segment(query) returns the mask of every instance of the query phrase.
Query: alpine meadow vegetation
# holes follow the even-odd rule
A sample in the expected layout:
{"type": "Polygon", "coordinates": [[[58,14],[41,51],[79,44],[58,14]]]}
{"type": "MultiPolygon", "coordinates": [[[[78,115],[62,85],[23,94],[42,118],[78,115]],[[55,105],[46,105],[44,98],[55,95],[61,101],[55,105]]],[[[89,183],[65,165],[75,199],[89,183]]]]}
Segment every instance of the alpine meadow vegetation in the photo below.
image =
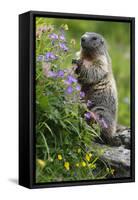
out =
{"type": "Polygon", "coordinates": [[[74,26],[71,27],[68,23],[61,22],[59,19],[57,24],[55,20],[38,17],[36,21],[36,75],[35,79],[36,85],[36,127],[35,132],[36,136],[36,183],[65,181],[88,180],[103,179],[108,177],[115,172],[108,164],[107,162],[101,159],[101,156],[104,152],[99,149],[96,149],[91,145],[96,136],[100,138],[100,132],[99,123],[103,126],[107,126],[103,119],[99,119],[94,113],[90,112],[89,107],[93,102],[88,100],[86,107],[82,102],[82,100],[85,95],[77,81],[77,78],[73,72],[77,66],[71,64],[72,59],[78,49],[78,42],[71,32],[74,26]]]}

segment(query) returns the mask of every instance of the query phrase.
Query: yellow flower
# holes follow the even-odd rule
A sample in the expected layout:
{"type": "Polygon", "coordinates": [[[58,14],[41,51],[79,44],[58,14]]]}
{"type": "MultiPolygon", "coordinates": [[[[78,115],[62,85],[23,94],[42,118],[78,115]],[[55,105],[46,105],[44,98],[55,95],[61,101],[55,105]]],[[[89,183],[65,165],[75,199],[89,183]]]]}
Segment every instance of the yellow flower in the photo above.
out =
{"type": "Polygon", "coordinates": [[[79,167],[79,163],[76,163],[76,167],[79,167]]]}
{"type": "Polygon", "coordinates": [[[37,161],[39,165],[42,169],[45,167],[46,163],[44,160],[38,159],[37,160],[37,161]]]}
{"type": "Polygon", "coordinates": [[[58,154],[58,160],[62,160],[62,155],[60,154],[58,154]]]}
{"type": "Polygon", "coordinates": [[[111,169],[111,174],[114,175],[115,170],[113,169],[111,169]]]}
{"type": "Polygon", "coordinates": [[[65,30],[68,30],[69,29],[67,24],[65,24],[64,27],[65,30]]]}
{"type": "Polygon", "coordinates": [[[65,169],[68,170],[70,169],[70,165],[69,162],[65,162],[64,165],[65,169]]]}
{"type": "Polygon", "coordinates": [[[94,164],[90,163],[89,165],[88,163],[88,167],[92,169],[95,169],[96,168],[96,164],[94,164]]]}
{"type": "Polygon", "coordinates": [[[89,154],[87,154],[86,153],[85,158],[88,162],[90,161],[90,157],[89,154]]]}
{"type": "Polygon", "coordinates": [[[106,168],[106,172],[112,174],[110,175],[114,175],[115,170],[110,168],[106,168]]]}
{"type": "Polygon", "coordinates": [[[91,153],[88,153],[85,155],[85,159],[89,162],[92,156],[92,154],[91,153]]]}
{"type": "Polygon", "coordinates": [[[88,154],[90,158],[92,157],[92,153],[90,153],[88,154]]]}
{"type": "Polygon", "coordinates": [[[86,162],[82,161],[81,163],[83,167],[86,167],[86,162]]]}

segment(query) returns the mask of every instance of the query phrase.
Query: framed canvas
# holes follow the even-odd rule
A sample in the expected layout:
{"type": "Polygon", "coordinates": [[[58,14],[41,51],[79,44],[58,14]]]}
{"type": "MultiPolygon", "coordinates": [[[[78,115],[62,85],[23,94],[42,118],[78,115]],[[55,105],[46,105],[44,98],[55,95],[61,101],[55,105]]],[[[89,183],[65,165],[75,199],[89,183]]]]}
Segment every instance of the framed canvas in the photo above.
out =
{"type": "Polygon", "coordinates": [[[19,15],[19,184],[26,187],[31,188],[84,185],[93,184],[117,183],[134,182],[135,178],[135,140],[134,136],[135,132],[135,19],[130,17],[104,16],[79,14],[59,13],[31,11],[19,15]]]}

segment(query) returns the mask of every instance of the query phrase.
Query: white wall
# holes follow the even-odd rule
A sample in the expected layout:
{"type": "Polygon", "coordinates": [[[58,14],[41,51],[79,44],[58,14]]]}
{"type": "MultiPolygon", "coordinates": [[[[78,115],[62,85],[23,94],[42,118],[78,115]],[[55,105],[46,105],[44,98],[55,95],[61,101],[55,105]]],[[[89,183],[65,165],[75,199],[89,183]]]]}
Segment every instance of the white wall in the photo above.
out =
{"type": "MultiPolygon", "coordinates": [[[[62,199],[66,200],[77,199],[81,200],[86,198],[88,199],[107,200],[111,199],[114,200],[123,198],[124,199],[131,199],[135,197],[137,193],[138,183],[134,183],[105,185],[88,186],[45,189],[31,190],[26,189],[16,184],[18,173],[18,166],[17,168],[18,160],[18,96],[18,27],[18,14],[30,10],[50,11],[95,14],[107,15],[130,16],[136,17],[136,36],[138,32],[138,26],[137,22],[138,18],[138,13],[136,4],[137,0],[133,0],[129,1],[125,0],[104,0],[67,0],[50,0],[52,1],[44,0],[25,0],[21,1],[17,0],[2,0],[0,7],[0,196],[4,196],[0,199],[8,199],[12,198],[17,199],[42,199],[62,199]]],[[[138,71],[136,67],[136,88],[138,88],[138,71]]],[[[138,131],[138,107],[136,103],[137,122],[136,125],[138,131]]],[[[137,136],[136,138],[136,148],[138,145],[137,136]]],[[[138,43],[136,43],[136,50],[138,50],[138,43]]],[[[136,102],[138,102],[138,97],[136,97],[136,102]]],[[[138,61],[137,57],[135,61],[138,61]]]]}

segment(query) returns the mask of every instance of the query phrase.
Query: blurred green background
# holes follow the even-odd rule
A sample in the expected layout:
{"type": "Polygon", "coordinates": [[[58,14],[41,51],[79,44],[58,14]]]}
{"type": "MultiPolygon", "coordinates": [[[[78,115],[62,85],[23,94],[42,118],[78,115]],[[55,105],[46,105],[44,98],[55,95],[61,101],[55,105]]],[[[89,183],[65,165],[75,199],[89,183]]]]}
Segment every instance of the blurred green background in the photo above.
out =
{"type": "MultiPolygon", "coordinates": [[[[71,42],[73,38],[75,42],[73,51],[69,53],[71,53],[72,57],[75,57],[75,53],[80,50],[80,37],[86,32],[96,32],[102,35],[105,39],[107,43],[109,54],[112,60],[112,63],[113,71],[117,85],[118,93],[118,123],[123,125],[130,126],[130,24],[126,22],[111,22],[105,21],[83,20],[72,19],[50,18],[38,18],[38,19],[35,24],[44,25],[53,25],[57,28],[64,24],[68,26],[68,31],[66,32],[66,36],[67,40],[71,42]]],[[[65,61],[64,65],[68,67],[71,66],[71,57],[69,57],[69,59],[65,61]]]]}

